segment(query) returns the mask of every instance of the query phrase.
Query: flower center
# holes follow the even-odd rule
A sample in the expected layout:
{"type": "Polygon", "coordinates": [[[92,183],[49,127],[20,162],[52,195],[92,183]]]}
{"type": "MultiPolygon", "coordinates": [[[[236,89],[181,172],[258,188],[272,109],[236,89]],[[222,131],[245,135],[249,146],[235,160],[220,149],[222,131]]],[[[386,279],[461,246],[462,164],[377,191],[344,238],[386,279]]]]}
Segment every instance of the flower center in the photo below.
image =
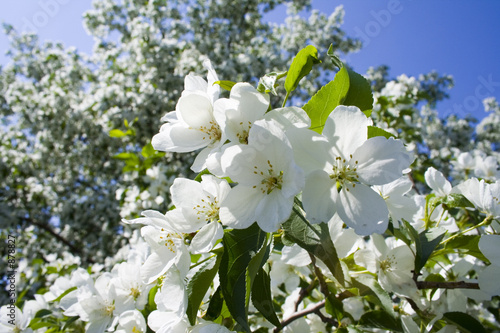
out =
{"type": "MultiPolygon", "coordinates": [[[[355,187],[355,183],[359,183],[359,177],[357,173],[357,167],[358,163],[357,159],[354,163],[356,166],[352,167],[350,161],[352,160],[346,161],[347,160],[340,157],[336,157],[335,162],[332,168],[332,172],[330,175],[330,179],[336,180],[338,189],[344,188],[348,191],[350,190],[346,185],[352,184],[352,187],[355,187]]],[[[351,160],[352,159],[352,155],[350,155],[351,160]]]]}
{"type": "Polygon", "coordinates": [[[388,257],[384,260],[380,262],[380,269],[384,272],[386,272],[392,268],[392,266],[395,262],[395,257],[393,256],[389,257],[388,257]]]}
{"type": "Polygon", "coordinates": [[[241,127],[241,129],[236,135],[238,139],[241,144],[248,144],[248,139],[249,131],[251,127],[252,123],[249,121],[248,121],[246,126],[244,126],[244,122],[240,122],[239,124],[241,127]]]}
{"type": "Polygon", "coordinates": [[[216,122],[215,120],[211,120],[209,124],[210,124],[210,127],[204,126],[200,126],[199,130],[207,135],[203,137],[203,140],[206,140],[208,135],[208,140],[210,140],[210,144],[213,144],[221,140],[221,131],[220,127],[216,122]]]}
{"type": "Polygon", "coordinates": [[[197,219],[200,220],[204,220],[210,222],[219,221],[219,204],[217,198],[213,198],[209,195],[207,195],[207,200],[201,198],[202,203],[197,205],[193,208],[198,216],[197,219]]]}
{"type": "Polygon", "coordinates": [[[270,194],[275,188],[280,189],[282,188],[283,178],[283,171],[279,171],[279,173],[275,172],[273,166],[269,160],[267,160],[268,167],[267,168],[267,172],[259,171],[257,166],[254,166],[254,174],[260,175],[263,177],[260,184],[252,187],[256,189],[258,185],[260,190],[263,193],[270,194]]]}
{"type": "Polygon", "coordinates": [[[130,295],[133,296],[134,299],[137,299],[140,295],[140,291],[136,288],[135,287],[131,288],[131,290],[130,295]]]}
{"type": "Polygon", "coordinates": [[[182,238],[181,236],[176,233],[164,233],[166,231],[162,228],[161,230],[163,233],[163,234],[164,235],[160,236],[160,244],[163,243],[171,252],[175,253],[176,251],[176,246],[173,240],[173,238],[182,238]]]}

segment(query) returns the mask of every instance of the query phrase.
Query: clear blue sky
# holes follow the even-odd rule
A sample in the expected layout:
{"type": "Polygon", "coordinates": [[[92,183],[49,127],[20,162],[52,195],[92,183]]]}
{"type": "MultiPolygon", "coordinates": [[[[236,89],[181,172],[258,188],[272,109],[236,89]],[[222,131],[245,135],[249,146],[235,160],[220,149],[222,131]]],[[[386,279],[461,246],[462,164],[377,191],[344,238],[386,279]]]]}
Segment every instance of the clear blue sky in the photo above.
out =
{"type": "MultiPolygon", "coordinates": [[[[348,57],[348,62],[358,72],[365,73],[368,67],[386,64],[391,67],[391,76],[396,76],[401,74],[416,75],[434,70],[440,73],[454,75],[455,87],[450,91],[451,99],[438,105],[441,116],[457,112],[461,117],[468,113],[480,118],[485,116],[481,102],[484,96],[494,96],[500,98],[500,1],[492,0],[467,1],[463,0],[442,0],[438,1],[424,0],[388,0],[384,1],[366,0],[313,0],[313,7],[330,14],[338,4],[343,3],[346,13],[343,28],[350,36],[361,38],[364,42],[363,50],[348,57]]],[[[21,1],[3,1],[0,13],[0,20],[10,23],[20,30],[36,30],[42,40],[62,41],[66,46],[74,46],[83,52],[90,53],[93,42],[82,27],[82,13],[91,8],[91,0],[25,0],[21,1]]],[[[6,64],[9,60],[3,55],[8,48],[8,41],[2,33],[0,39],[0,64],[6,64]]],[[[271,18],[279,22],[285,17],[282,6],[271,18]]]]}

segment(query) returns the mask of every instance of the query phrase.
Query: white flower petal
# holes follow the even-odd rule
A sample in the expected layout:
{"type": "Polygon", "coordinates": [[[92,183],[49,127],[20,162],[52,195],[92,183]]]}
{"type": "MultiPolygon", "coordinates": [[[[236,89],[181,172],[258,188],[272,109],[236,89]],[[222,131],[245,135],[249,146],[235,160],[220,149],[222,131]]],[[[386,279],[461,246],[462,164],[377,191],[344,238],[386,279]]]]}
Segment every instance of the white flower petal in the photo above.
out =
{"type": "Polygon", "coordinates": [[[214,246],[217,241],[223,237],[223,230],[221,225],[217,222],[211,222],[202,227],[194,237],[191,242],[190,248],[192,253],[196,254],[201,253],[206,253],[210,251],[214,246]]]}
{"type": "Polygon", "coordinates": [[[268,232],[272,232],[276,231],[281,223],[288,219],[292,210],[293,204],[293,197],[285,198],[280,190],[274,190],[265,196],[257,205],[255,213],[257,222],[263,231],[268,232]]]}
{"type": "Polygon", "coordinates": [[[255,212],[257,207],[260,202],[266,195],[259,192],[250,187],[242,186],[238,185],[230,190],[228,196],[221,202],[220,207],[219,216],[222,224],[237,229],[243,229],[248,227],[253,224],[256,220],[255,212]]]}
{"type": "Polygon", "coordinates": [[[486,267],[483,271],[479,273],[478,281],[480,289],[491,296],[495,296],[500,295],[500,286],[499,282],[500,276],[500,266],[492,265],[486,267]]]}
{"type": "Polygon", "coordinates": [[[336,205],[339,216],[349,227],[353,228],[358,235],[368,235],[374,233],[382,233],[387,229],[389,212],[383,198],[369,187],[358,183],[356,187],[347,184],[348,188],[342,188],[336,205]]]}
{"type": "Polygon", "coordinates": [[[384,137],[375,137],[365,141],[353,154],[351,161],[351,166],[357,168],[357,173],[361,182],[365,184],[374,185],[380,185],[389,183],[401,177],[404,169],[408,168],[411,162],[410,156],[406,151],[401,141],[392,138],[388,139],[384,137]],[[358,160],[358,164],[353,163],[358,160]]]}
{"type": "Polygon", "coordinates": [[[210,141],[207,137],[207,134],[179,123],[174,124],[170,123],[165,123],[161,128],[159,133],[153,136],[152,141],[152,145],[154,149],[159,151],[182,152],[190,152],[204,147],[208,145],[210,141]]]}
{"type": "Polygon", "coordinates": [[[337,107],[331,112],[326,121],[323,134],[334,146],[337,152],[337,154],[343,158],[348,158],[361,144],[367,140],[367,126],[372,125],[372,120],[365,115],[357,106],[341,106],[343,105],[337,107]]]}
{"type": "Polygon", "coordinates": [[[200,129],[200,127],[205,127],[210,128],[211,122],[215,122],[213,115],[213,109],[211,101],[203,94],[192,93],[190,94],[181,96],[176,106],[177,116],[189,126],[195,129],[200,129]]]}
{"type": "Polygon", "coordinates": [[[482,235],[479,242],[479,248],[483,254],[493,265],[500,266],[500,235],[482,235]]]}
{"type": "Polygon", "coordinates": [[[451,183],[447,180],[441,172],[432,167],[427,169],[424,175],[427,184],[432,190],[436,192],[436,195],[440,196],[444,196],[448,195],[451,191],[452,187],[451,188],[451,183]]]}
{"type": "Polygon", "coordinates": [[[307,215],[308,220],[312,223],[328,222],[332,218],[336,211],[336,199],[338,195],[336,184],[335,182],[331,180],[328,174],[322,170],[319,170],[312,173],[307,177],[304,189],[302,195],[302,203],[307,215]]]}

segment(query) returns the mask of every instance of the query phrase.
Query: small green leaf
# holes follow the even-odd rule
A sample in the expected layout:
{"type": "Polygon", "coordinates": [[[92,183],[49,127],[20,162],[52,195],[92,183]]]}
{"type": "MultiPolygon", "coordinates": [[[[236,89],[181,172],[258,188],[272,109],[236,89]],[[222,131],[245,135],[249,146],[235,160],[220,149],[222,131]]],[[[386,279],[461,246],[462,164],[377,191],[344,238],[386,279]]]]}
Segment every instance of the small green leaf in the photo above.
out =
{"type": "Polygon", "coordinates": [[[213,321],[219,317],[221,313],[223,307],[224,301],[221,290],[221,287],[219,286],[211,297],[208,308],[203,318],[203,319],[213,321]]]}
{"type": "Polygon", "coordinates": [[[395,318],[395,313],[393,309],[393,303],[391,298],[387,292],[382,288],[375,278],[367,275],[360,275],[353,280],[354,286],[358,288],[361,296],[373,294],[380,302],[381,307],[390,315],[395,318]]]}
{"type": "Polygon", "coordinates": [[[308,45],[297,53],[291,64],[286,77],[284,86],[288,94],[296,89],[300,80],[308,74],[312,70],[312,66],[321,62],[318,58],[318,52],[316,48],[312,45],[308,45]]]}
{"type": "Polygon", "coordinates": [[[392,134],[380,128],[373,126],[368,126],[368,139],[373,137],[382,136],[388,139],[391,137],[395,138],[396,137],[392,134]]]}
{"type": "Polygon", "coordinates": [[[327,52],[327,54],[330,58],[330,59],[334,65],[340,69],[341,68],[345,65],[343,63],[333,52],[333,44],[331,44],[327,52]]]}
{"type": "Polygon", "coordinates": [[[62,293],[61,295],[52,301],[50,302],[58,302],[64,297],[71,292],[77,289],[76,285],[75,287],[70,288],[62,293]]]}
{"type": "Polygon", "coordinates": [[[277,327],[281,326],[278,318],[274,309],[273,302],[270,285],[270,278],[266,271],[262,267],[256,276],[252,289],[252,294],[251,298],[253,304],[260,313],[271,323],[277,327]]]}
{"type": "Polygon", "coordinates": [[[126,136],[126,133],[121,130],[118,129],[114,129],[109,132],[110,137],[113,137],[118,138],[126,136]]]}
{"type": "Polygon", "coordinates": [[[454,253],[459,250],[465,254],[473,256],[483,261],[488,262],[487,258],[483,255],[479,248],[479,241],[481,237],[480,235],[460,235],[446,242],[445,246],[445,250],[447,250],[447,252],[454,253]]]}
{"type": "Polygon", "coordinates": [[[198,182],[201,182],[202,178],[202,176],[207,174],[211,174],[209,170],[207,169],[202,170],[197,176],[196,176],[194,180],[198,182]]]}
{"type": "Polygon", "coordinates": [[[419,272],[423,268],[425,264],[432,254],[437,248],[446,233],[446,229],[436,227],[428,230],[423,231],[419,233],[407,222],[404,222],[404,227],[408,230],[410,235],[415,243],[416,252],[415,259],[415,272],[419,272]]]}
{"type": "Polygon", "coordinates": [[[386,312],[381,310],[372,310],[374,311],[369,311],[363,314],[360,319],[359,322],[360,325],[370,327],[374,327],[389,330],[392,332],[403,332],[402,328],[401,323],[392,316],[386,312]]]}
{"type": "Polygon", "coordinates": [[[474,207],[474,206],[466,197],[461,194],[455,193],[450,193],[452,194],[448,194],[442,202],[442,204],[443,204],[450,208],[455,208],[459,207],[463,208],[470,207],[474,207]]]}
{"type": "Polygon", "coordinates": [[[46,309],[42,309],[40,310],[36,313],[35,318],[40,318],[51,314],[53,312],[50,310],[46,309]]]}
{"type": "Polygon", "coordinates": [[[277,94],[276,90],[275,88],[279,85],[275,82],[283,77],[287,75],[287,72],[283,72],[279,73],[275,72],[271,72],[260,78],[258,85],[257,90],[258,91],[262,93],[269,93],[269,92],[276,96],[277,94]]]}
{"type": "Polygon", "coordinates": [[[191,325],[195,325],[199,307],[207,291],[211,285],[217,273],[220,263],[221,256],[217,256],[209,260],[200,267],[189,281],[187,285],[188,305],[186,313],[191,324],[191,325]]]}
{"type": "Polygon", "coordinates": [[[147,143],[142,149],[141,153],[144,158],[148,158],[155,155],[156,151],[153,147],[151,143],[147,143]]]}
{"type": "Polygon", "coordinates": [[[478,320],[466,313],[460,312],[448,312],[443,314],[443,319],[447,322],[455,326],[462,332],[467,333],[485,333],[486,331],[485,329],[478,320]]]}
{"type": "Polygon", "coordinates": [[[214,85],[217,84],[222,88],[225,90],[230,91],[231,91],[232,87],[236,84],[236,82],[225,80],[220,80],[213,83],[214,85]]]}
{"type": "Polygon", "coordinates": [[[335,248],[329,234],[328,225],[325,223],[311,225],[305,218],[297,213],[298,209],[296,205],[296,210],[293,211],[290,217],[282,226],[284,231],[283,236],[283,240],[284,244],[291,243],[295,243],[316,257],[322,260],[340,284],[343,285],[345,280],[343,270],[335,248]]]}
{"type": "Polygon", "coordinates": [[[326,312],[331,315],[335,317],[340,324],[341,321],[344,317],[344,310],[342,301],[341,301],[334,296],[335,295],[329,294],[326,300],[325,307],[326,312]]]}

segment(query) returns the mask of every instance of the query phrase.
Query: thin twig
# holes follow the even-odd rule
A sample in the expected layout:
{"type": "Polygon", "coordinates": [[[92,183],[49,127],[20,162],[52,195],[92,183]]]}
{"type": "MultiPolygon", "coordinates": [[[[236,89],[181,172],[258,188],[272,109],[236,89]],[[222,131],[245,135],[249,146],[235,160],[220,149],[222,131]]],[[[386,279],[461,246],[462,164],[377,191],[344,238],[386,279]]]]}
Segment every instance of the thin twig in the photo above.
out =
{"type": "Polygon", "coordinates": [[[285,320],[280,323],[280,327],[276,327],[273,332],[275,333],[279,332],[286,326],[298,319],[309,314],[314,313],[324,307],[326,303],[326,300],[323,300],[312,307],[304,309],[304,310],[297,312],[285,320]]]}
{"type": "Polygon", "coordinates": [[[462,281],[449,281],[445,282],[425,281],[416,281],[417,287],[419,289],[434,289],[438,288],[443,289],[480,289],[478,283],[473,283],[462,281]]]}

